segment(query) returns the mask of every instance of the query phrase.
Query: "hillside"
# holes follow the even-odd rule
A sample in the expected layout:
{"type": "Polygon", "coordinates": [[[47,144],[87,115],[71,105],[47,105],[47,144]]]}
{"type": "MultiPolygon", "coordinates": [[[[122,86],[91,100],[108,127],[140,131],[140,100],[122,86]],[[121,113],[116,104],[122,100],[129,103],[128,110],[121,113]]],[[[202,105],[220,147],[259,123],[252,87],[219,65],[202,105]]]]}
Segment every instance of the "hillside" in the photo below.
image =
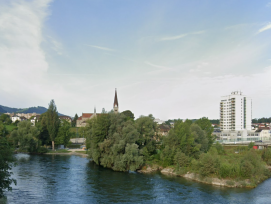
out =
{"type": "MultiPolygon", "coordinates": [[[[36,113],[41,114],[47,111],[47,108],[40,106],[35,107],[23,108],[12,108],[5,106],[0,105],[0,112],[5,113],[7,112],[12,113],[31,113],[35,112],[36,113]]],[[[64,115],[60,113],[59,113],[60,116],[64,115]]]]}
{"type": "Polygon", "coordinates": [[[0,109],[0,113],[4,113],[7,112],[3,109],[2,108],[1,106],[0,109]]]}

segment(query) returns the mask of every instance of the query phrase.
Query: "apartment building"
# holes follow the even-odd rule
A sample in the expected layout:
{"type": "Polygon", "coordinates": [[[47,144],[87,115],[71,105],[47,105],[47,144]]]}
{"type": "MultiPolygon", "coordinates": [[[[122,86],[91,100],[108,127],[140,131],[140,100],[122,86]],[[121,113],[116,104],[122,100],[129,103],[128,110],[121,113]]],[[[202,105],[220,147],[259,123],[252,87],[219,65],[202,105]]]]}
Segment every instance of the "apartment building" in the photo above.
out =
{"type": "Polygon", "coordinates": [[[234,131],[251,130],[252,110],[252,99],[247,97],[244,95],[239,91],[235,91],[230,94],[232,95],[223,96],[221,97],[220,106],[220,125],[221,131],[227,131],[229,130],[234,131]]]}

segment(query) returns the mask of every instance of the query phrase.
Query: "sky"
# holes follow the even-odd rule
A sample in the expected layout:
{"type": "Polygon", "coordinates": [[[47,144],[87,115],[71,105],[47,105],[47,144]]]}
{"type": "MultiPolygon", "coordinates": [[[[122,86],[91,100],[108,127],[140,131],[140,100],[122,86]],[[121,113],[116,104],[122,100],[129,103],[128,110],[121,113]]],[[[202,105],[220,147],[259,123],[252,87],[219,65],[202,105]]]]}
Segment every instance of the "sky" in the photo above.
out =
{"type": "Polygon", "coordinates": [[[256,1],[238,0],[190,0],[109,0],[0,0],[0,105],[18,108],[41,106],[48,107],[50,100],[54,99],[59,112],[71,116],[94,112],[95,105],[98,112],[111,110],[113,106],[115,88],[117,88],[119,107],[119,111],[131,110],[137,117],[151,114],[155,117],[163,120],[207,117],[211,119],[219,119],[219,105],[221,96],[229,95],[233,91],[241,91],[248,97],[252,98],[252,118],[271,117],[271,0],[256,1]]]}

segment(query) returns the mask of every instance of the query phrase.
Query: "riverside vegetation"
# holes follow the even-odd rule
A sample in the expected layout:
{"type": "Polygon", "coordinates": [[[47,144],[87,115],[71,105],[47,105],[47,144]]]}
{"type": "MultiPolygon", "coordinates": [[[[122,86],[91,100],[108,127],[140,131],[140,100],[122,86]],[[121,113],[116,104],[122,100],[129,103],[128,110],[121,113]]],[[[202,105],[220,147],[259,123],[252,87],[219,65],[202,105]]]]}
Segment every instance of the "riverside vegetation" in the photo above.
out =
{"type": "Polygon", "coordinates": [[[93,119],[88,121],[88,125],[82,129],[87,139],[87,147],[89,150],[89,155],[96,164],[118,171],[134,171],[146,168],[146,166],[158,166],[161,168],[171,167],[176,175],[183,175],[188,172],[193,173],[199,176],[201,181],[205,178],[218,178],[227,180],[227,186],[232,186],[236,183],[244,187],[255,187],[260,182],[270,177],[270,172],[267,167],[271,162],[271,149],[262,150],[253,150],[253,143],[246,147],[235,147],[232,149],[226,149],[218,143],[214,144],[213,129],[208,118],[202,118],[193,122],[191,120],[181,121],[182,120],[175,121],[174,128],[172,128],[167,136],[162,137],[158,135],[157,125],[154,121],[153,115],[143,116],[135,120],[131,111],[126,111],[119,114],[110,113],[108,114],[102,114],[93,119]]]}

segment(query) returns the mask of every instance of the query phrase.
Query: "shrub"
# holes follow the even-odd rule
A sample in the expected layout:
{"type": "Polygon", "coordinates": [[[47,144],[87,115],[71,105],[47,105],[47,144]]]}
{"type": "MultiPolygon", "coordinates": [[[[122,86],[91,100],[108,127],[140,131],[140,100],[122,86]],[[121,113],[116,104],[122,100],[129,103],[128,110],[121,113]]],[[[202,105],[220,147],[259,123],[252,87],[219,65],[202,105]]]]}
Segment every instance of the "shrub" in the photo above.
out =
{"type": "Polygon", "coordinates": [[[217,155],[209,153],[205,153],[200,155],[200,163],[199,161],[200,169],[200,174],[205,177],[206,176],[211,175],[209,174],[214,174],[218,173],[219,168],[220,164],[220,162],[217,156],[217,155]]]}
{"type": "Polygon", "coordinates": [[[219,142],[215,142],[217,143],[213,146],[216,148],[219,155],[225,154],[224,148],[219,142]]]}
{"type": "Polygon", "coordinates": [[[37,149],[37,153],[42,154],[49,152],[48,151],[48,149],[44,147],[40,147],[37,149]]]}
{"type": "Polygon", "coordinates": [[[262,153],[262,159],[268,164],[266,165],[271,165],[271,149],[267,148],[268,149],[264,149],[262,153]]]}
{"type": "Polygon", "coordinates": [[[240,170],[241,170],[240,174],[241,172],[241,176],[243,176],[245,178],[250,178],[252,175],[254,171],[254,167],[251,163],[250,161],[246,160],[242,162],[241,165],[240,170]]]}
{"type": "Polygon", "coordinates": [[[219,172],[220,176],[223,178],[229,177],[231,176],[231,172],[232,168],[230,164],[228,163],[223,163],[220,165],[219,172]]]}
{"type": "Polygon", "coordinates": [[[186,167],[190,165],[190,158],[183,153],[183,152],[179,150],[174,157],[175,164],[177,164],[177,166],[184,167],[186,167]]]}
{"type": "Polygon", "coordinates": [[[249,151],[251,149],[252,149],[255,144],[253,143],[255,142],[250,142],[248,146],[249,151]]]}

